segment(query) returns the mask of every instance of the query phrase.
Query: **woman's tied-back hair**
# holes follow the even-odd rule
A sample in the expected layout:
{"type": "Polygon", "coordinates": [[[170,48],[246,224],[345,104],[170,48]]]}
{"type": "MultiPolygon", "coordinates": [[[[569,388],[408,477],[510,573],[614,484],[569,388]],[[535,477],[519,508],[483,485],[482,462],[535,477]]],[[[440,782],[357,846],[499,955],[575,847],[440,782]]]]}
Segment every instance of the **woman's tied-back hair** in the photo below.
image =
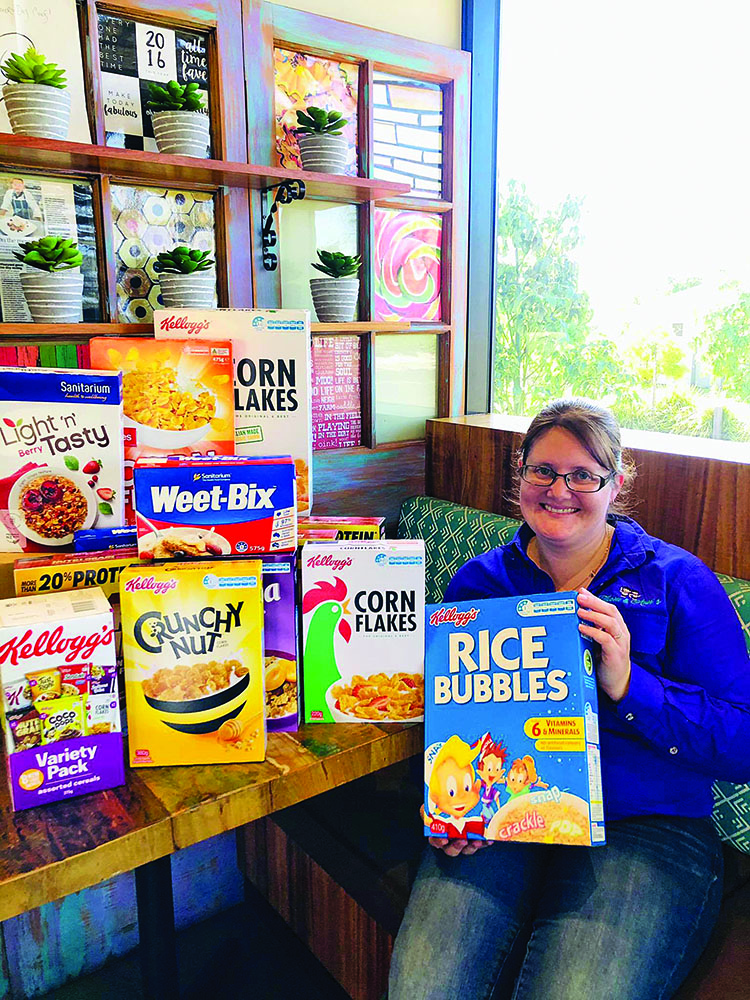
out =
{"type": "Polygon", "coordinates": [[[619,501],[635,479],[635,466],[627,456],[623,456],[619,426],[612,412],[607,408],[587,398],[557,399],[543,408],[533,419],[521,444],[520,453],[521,460],[525,464],[535,441],[545,432],[555,427],[560,427],[573,435],[600,466],[625,476],[623,487],[613,506],[617,509],[623,506],[619,501]]]}

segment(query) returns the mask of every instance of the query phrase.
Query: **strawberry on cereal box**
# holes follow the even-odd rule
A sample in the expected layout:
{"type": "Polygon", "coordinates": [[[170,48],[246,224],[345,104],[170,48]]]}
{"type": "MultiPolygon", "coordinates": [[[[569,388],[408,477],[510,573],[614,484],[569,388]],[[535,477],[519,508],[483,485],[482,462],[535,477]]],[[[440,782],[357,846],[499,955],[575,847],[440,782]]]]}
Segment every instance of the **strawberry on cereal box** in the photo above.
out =
{"type": "Polygon", "coordinates": [[[425,835],[438,837],[536,842],[578,846],[597,846],[605,843],[599,751],[597,697],[591,643],[580,634],[575,592],[457,602],[426,606],[425,701],[425,835]]]}
{"type": "Polygon", "coordinates": [[[234,454],[234,397],[232,383],[232,349],[229,341],[202,342],[185,340],[164,342],[141,338],[94,338],[90,343],[92,365],[122,373],[123,384],[125,483],[125,515],[130,524],[134,519],[132,472],[135,463],[141,456],[153,455],[234,454]]]}

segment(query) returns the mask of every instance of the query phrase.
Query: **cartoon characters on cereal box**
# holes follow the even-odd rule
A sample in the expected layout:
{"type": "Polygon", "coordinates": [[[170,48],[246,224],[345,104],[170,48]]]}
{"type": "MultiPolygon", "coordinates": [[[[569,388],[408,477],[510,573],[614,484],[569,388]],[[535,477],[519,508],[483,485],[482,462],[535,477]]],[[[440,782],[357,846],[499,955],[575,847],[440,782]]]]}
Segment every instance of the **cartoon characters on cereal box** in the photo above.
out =
{"type": "Polygon", "coordinates": [[[443,838],[514,840],[593,846],[605,843],[598,738],[596,687],[590,645],[579,633],[575,593],[554,594],[426,606],[425,713],[425,835],[443,838]]]}

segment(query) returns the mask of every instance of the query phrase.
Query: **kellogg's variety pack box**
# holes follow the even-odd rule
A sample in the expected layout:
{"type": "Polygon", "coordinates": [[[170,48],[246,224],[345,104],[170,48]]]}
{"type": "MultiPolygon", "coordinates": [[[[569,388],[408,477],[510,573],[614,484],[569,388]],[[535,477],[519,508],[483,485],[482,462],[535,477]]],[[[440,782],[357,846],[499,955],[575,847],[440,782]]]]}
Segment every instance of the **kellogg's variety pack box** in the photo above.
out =
{"type": "Polygon", "coordinates": [[[155,310],[154,328],[157,339],[231,340],[234,356],[235,443],[237,455],[260,456],[275,454],[292,454],[297,472],[297,505],[300,514],[308,513],[312,506],[311,341],[309,312],[304,310],[267,310],[233,309],[201,310],[155,310]]]}
{"type": "Polygon", "coordinates": [[[305,722],[356,722],[417,721],[424,717],[424,610],[425,568],[424,543],[420,540],[305,543],[301,553],[303,641],[303,698],[305,722]]]}
{"type": "Polygon", "coordinates": [[[296,555],[278,555],[264,554],[262,560],[264,615],[265,675],[266,718],[268,731],[296,731],[299,723],[298,684],[298,643],[296,598],[296,555]]]}
{"type": "Polygon", "coordinates": [[[599,745],[597,695],[591,644],[580,635],[575,592],[426,606],[425,701],[425,834],[429,836],[595,846],[605,844],[599,745]]]}
{"type": "Polygon", "coordinates": [[[107,599],[98,587],[82,593],[51,593],[0,601],[0,685],[2,689],[2,722],[9,782],[13,809],[18,810],[121,785],[125,781],[112,615],[107,599]]]}
{"type": "Polygon", "coordinates": [[[131,767],[204,763],[227,763],[264,760],[266,746],[263,641],[263,606],[262,565],[258,559],[234,561],[166,563],[125,568],[121,577],[121,601],[127,711],[131,767]]]}
{"type": "Polygon", "coordinates": [[[225,340],[210,343],[181,341],[164,342],[143,338],[93,338],[90,343],[91,366],[122,373],[124,421],[125,517],[129,524],[134,522],[133,485],[133,467],[139,458],[156,455],[209,455],[234,454],[234,402],[232,384],[233,369],[231,344],[225,340]]]}
{"type": "Polygon", "coordinates": [[[259,458],[225,456],[204,459],[148,458],[138,462],[134,470],[136,521],[140,557],[144,560],[224,557],[266,552],[294,551],[297,543],[297,517],[295,501],[295,467],[289,455],[259,458]]]}
{"type": "Polygon", "coordinates": [[[122,524],[123,510],[122,378],[108,371],[82,371],[74,369],[0,368],[0,552],[61,551],[71,548],[76,530],[122,524]]]}

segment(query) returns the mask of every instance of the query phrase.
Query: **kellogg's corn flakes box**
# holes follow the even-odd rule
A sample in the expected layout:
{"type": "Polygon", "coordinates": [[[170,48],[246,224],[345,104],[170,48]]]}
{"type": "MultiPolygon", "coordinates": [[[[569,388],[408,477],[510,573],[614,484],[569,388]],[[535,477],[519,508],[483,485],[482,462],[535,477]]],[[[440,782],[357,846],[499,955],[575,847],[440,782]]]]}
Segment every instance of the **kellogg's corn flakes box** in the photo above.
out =
{"type": "Polygon", "coordinates": [[[0,368],[0,552],[61,551],[71,548],[76,530],[122,524],[123,508],[122,377],[109,371],[84,371],[72,369],[0,368]]]}
{"type": "Polygon", "coordinates": [[[83,593],[47,593],[0,601],[0,687],[2,691],[2,723],[9,783],[13,808],[19,810],[121,785],[125,779],[113,630],[112,611],[102,591],[95,587],[83,593]]]}
{"type": "Polygon", "coordinates": [[[361,722],[420,721],[424,716],[424,613],[425,569],[424,544],[421,540],[400,540],[394,541],[306,542],[301,551],[303,643],[303,695],[305,722],[361,722]]]}
{"type": "Polygon", "coordinates": [[[425,832],[427,836],[592,846],[605,844],[600,764],[596,683],[591,643],[580,634],[575,592],[431,605],[426,607],[425,704],[425,832]]]}
{"type": "Polygon", "coordinates": [[[297,515],[295,501],[295,468],[290,455],[252,458],[241,456],[219,456],[212,458],[146,458],[138,461],[134,470],[136,521],[140,557],[144,560],[211,558],[269,552],[294,551],[297,543],[297,515]]]}
{"type": "Polygon", "coordinates": [[[216,341],[211,343],[180,341],[164,342],[143,338],[95,338],[90,341],[91,366],[122,372],[124,420],[125,514],[128,523],[134,522],[133,467],[138,458],[150,455],[173,455],[234,454],[234,404],[232,384],[232,351],[230,341],[216,341]]]}
{"type": "Polygon", "coordinates": [[[154,311],[154,327],[156,339],[231,340],[234,354],[235,443],[237,455],[258,456],[273,454],[292,454],[297,472],[297,505],[299,514],[308,513],[312,506],[311,346],[310,313],[305,310],[218,309],[214,310],[172,309],[154,311]]]}
{"type": "Polygon", "coordinates": [[[265,757],[262,565],[258,559],[220,562],[169,563],[126,568],[121,576],[121,600],[127,710],[131,766],[258,761],[265,757]]]}

